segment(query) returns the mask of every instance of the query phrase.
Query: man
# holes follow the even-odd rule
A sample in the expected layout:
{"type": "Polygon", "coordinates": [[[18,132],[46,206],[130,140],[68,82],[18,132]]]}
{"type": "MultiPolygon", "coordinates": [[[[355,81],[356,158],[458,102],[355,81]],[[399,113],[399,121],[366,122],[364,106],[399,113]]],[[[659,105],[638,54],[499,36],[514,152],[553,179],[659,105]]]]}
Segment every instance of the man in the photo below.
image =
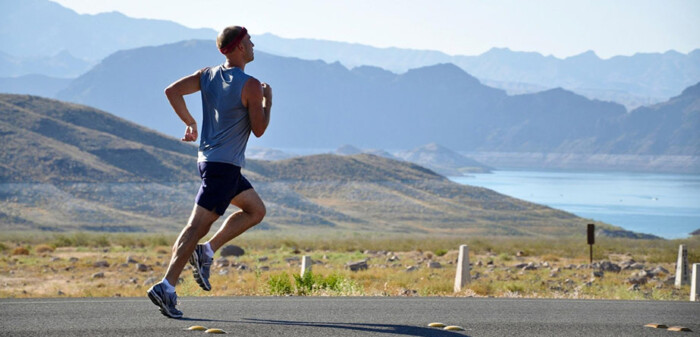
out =
{"type": "Polygon", "coordinates": [[[200,145],[198,155],[198,166],[202,182],[188,223],[180,234],[172,249],[172,257],[164,279],[149,289],[147,293],[152,302],[159,307],[162,314],[172,318],[182,318],[182,312],[176,308],[177,300],[175,286],[186,263],[192,264],[196,281],[206,291],[210,291],[209,274],[214,252],[226,243],[262,221],[266,211],[263,202],[247,180],[240,172],[245,163],[244,155],[250,132],[260,138],[269,124],[272,99],[271,87],[244,73],[245,65],[254,59],[253,45],[245,27],[232,26],[224,29],[217,37],[217,46],[226,59],[222,65],[202,69],[173,83],[165,89],[165,94],[174,110],[187,127],[182,141],[191,142],[196,141],[198,136],[196,122],[189,112],[183,96],[201,91],[203,110],[200,145]],[[197,244],[208,232],[213,222],[223,215],[230,203],[241,209],[227,218],[217,233],[205,244],[197,244]]]}

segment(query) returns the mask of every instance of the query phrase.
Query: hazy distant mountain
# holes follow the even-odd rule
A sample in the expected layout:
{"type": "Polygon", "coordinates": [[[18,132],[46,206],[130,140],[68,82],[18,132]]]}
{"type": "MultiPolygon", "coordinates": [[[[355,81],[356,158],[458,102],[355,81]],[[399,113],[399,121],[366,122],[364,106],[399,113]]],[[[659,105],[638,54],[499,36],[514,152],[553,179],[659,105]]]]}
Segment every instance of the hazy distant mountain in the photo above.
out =
{"type": "Polygon", "coordinates": [[[494,48],[480,55],[473,56],[459,55],[451,56],[437,51],[390,48],[377,48],[358,44],[308,39],[285,39],[269,34],[254,36],[257,48],[274,54],[313,60],[319,59],[330,63],[338,61],[350,68],[362,65],[376,66],[399,73],[415,68],[442,63],[454,63],[472,75],[496,87],[504,89],[512,93],[529,93],[535,88],[553,88],[560,87],[580,93],[590,98],[615,101],[633,107],[662,101],[676,94],[685,88],[700,81],[700,50],[695,50],[686,55],[673,51],[662,53],[639,53],[632,56],[616,56],[609,59],[601,59],[591,51],[563,59],[532,52],[522,52],[512,51],[507,48],[494,48]]]}
{"type": "MultiPolygon", "coordinates": [[[[135,231],[176,231],[183,226],[189,213],[199,182],[196,172],[194,147],[91,108],[32,96],[0,95],[0,141],[4,144],[0,151],[0,229],[135,231]]],[[[265,201],[269,213],[260,229],[318,230],[326,229],[355,231],[484,235],[565,236],[584,232],[583,225],[592,221],[547,207],[508,197],[487,189],[460,185],[417,165],[370,155],[339,156],[327,154],[272,161],[250,160],[245,172],[265,201]]],[[[603,229],[611,226],[599,224],[603,229]]]]}
{"type": "MultiPolygon", "coordinates": [[[[281,148],[332,148],[344,144],[353,144],[362,148],[404,149],[417,147],[427,143],[437,142],[457,151],[534,152],[630,154],[673,154],[696,155],[695,141],[700,135],[692,134],[685,138],[674,138],[672,143],[658,141],[659,146],[650,147],[640,142],[622,140],[642,126],[632,122],[644,109],[629,113],[619,104],[591,100],[564,89],[554,89],[532,94],[509,96],[503,91],[483,85],[475,78],[454,65],[442,64],[412,70],[399,75],[374,67],[361,67],[349,70],[338,63],[330,64],[276,56],[257,51],[255,61],[246,68],[247,72],[272,85],[275,96],[275,110],[272,123],[265,136],[254,141],[254,146],[281,148]]],[[[172,111],[162,92],[169,83],[204,66],[218,64],[223,60],[209,41],[188,41],[163,46],[138,48],[113,54],[89,72],[77,79],[58,96],[63,99],[92,105],[170,135],[180,137],[183,129],[182,124],[172,111]],[[141,76],[146,70],[150,76],[141,76]]],[[[189,106],[195,117],[201,114],[201,104],[197,93],[189,97],[189,106]]],[[[647,124],[658,124],[668,117],[669,111],[660,110],[648,117],[647,124]]],[[[662,133],[655,133],[647,137],[664,137],[662,133]]]]}
{"type": "Polygon", "coordinates": [[[472,159],[464,156],[445,147],[435,143],[431,143],[426,145],[410,150],[400,152],[395,155],[404,160],[412,162],[431,169],[441,174],[448,176],[458,176],[467,173],[485,173],[489,172],[493,169],[472,159]]]}
{"type": "MultiPolygon", "coordinates": [[[[603,60],[591,51],[563,59],[532,52],[518,52],[503,48],[495,48],[478,56],[450,55],[437,51],[390,48],[379,48],[358,44],[308,39],[287,39],[268,34],[252,36],[258,50],[277,55],[313,60],[322,60],[328,63],[339,62],[349,68],[366,65],[384,68],[400,74],[411,69],[444,63],[453,63],[491,86],[506,90],[511,94],[527,93],[560,87],[576,92],[590,98],[621,103],[630,108],[661,102],[700,81],[700,49],[686,55],[673,51],[662,53],[642,53],[631,56],[618,56],[603,60]]],[[[34,74],[57,77],[73,77],[86,71],[86,61],[95,62],[118,50],[169,43],[193,38],[214,39],[216,32],[211,29],[191,29],[170,21],[129,18],[117,12],[88,15],[80,15],[49,0],[2,0],[0,6],[0,50],[7,55],[0,55],[0,77],[34,74]]]]}
{"type": "Polygon", "coordinates": [[[53,56],[33,57],[16,57],[0,51],[0,77],[17,77],[30,74],[61,78],[73,78],[77,77],[90,69],[96,63],[87,61],[74,57],[68,51],[63,51],[53,56]]]}
{"type": "Polygon", "coordinates": [[[118,12],[103,13],[94,15],[80,14],[57,3],[46,0],[1,0],[0,5],[0,50],[15,57],[45,57],[65,51],[81,59],[97,61],[118,50],[166,43],[195,38],[215,39],[217,33],[211,29],[192,29],[170,21],[130,18],[118,12]]]}

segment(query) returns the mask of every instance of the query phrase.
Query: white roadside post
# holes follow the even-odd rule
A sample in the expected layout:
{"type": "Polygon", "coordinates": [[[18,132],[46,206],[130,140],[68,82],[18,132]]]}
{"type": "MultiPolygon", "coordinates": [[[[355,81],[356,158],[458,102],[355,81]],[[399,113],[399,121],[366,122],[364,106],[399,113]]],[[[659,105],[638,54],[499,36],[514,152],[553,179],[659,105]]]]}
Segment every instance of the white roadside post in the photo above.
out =
{"type": "Polygon", "coordinates": [[[700,263],[694,263],[692,269],[692,279],[690,295],[690,301],[700,301],[700,267],[700,263]]]}
{"type": "Polygon", "coordinates": [[[675,287],[680,289],[682,285],[690,284],[689,283],[688,256],[687,249],[685,245],[680,245],[679,248],[678,257],[676,266],[675,283],[675,287]]]}
{"type": "Polygon", "coordinates": [[[306,272],[310,272],[311,271],[312,263],[311,258],[308,256],[303,256],[301,267],[301,273],[300,273],[302,277],[304,276],[306,272]]]}
{"type": "Polygon", "coordinates": [[[460,292],[465,285],[471,282],[470,274],[469,251],[467,245],[460,245],[459,252],[456,275],[455,277],[454,292],[460,292]]]}

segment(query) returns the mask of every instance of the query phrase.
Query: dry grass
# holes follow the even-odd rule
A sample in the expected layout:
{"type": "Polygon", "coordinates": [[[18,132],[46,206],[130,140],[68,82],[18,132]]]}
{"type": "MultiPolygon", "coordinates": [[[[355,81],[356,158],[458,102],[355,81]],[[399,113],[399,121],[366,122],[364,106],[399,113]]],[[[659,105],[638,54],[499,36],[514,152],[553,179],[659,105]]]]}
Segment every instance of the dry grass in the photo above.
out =
{"type": "MultiPolygon", "coordinates": [[[[345,296],[350,295],[381,296],[473,296],[687,300],[689,289],[685,286],[679,290],[664,281],[667,275],[661,275],[633,292],[626,280],[634,271],[608,272],[601,278],[592,277],[592,270],[584,266],[588,261],[588,249],[584,240],[541,239],[475,238],[467,239],[441,237],[417,238],[400,236],[371,238],[349,235],[345,237],[305,237],[266,235],[250,233],[235,242],[247,251],[241,258],[227,258],[232,265],[227,267],[213,266],[211,280],[213,292],[203,292],[194,281],[189,270],[183,272],[178,294],[182,296],[261,295],[283,295],[345,296]],[[460,293],[455,294],[452,289],[459,243],[467,243],[470,248],[472,282],[460,293]],[[297,259],[308,254],[314,261],[312,277],[305,279],[295,278],[301,269],[297,259]],[[352,272],[344,268],[346,262],[368,260],[369,270],[352,272]],[[523,271],[512,266],[530,262],[540,265],[537,270],[523,271]],[[428,262],[439,262],[443,268],[428,268],[428,262]],[[514,256],[517,251],[527,252],[525,257],[514,256]]],[[[162,278],[170,257],[169,235],[137,235],[79,234],[45,235],[42,241],[33,236],[0,239],[4,246],[17,248],[0,252],[0,297],[111,296],[144,296],[149,281],[156,281],[162,278]],[[138,272],[135,264],[126,262],[128,257],[151,267],[148,271],[138,272]],[[56,242],[81,242],[81,246],[60,245],[56,242]],[[106,261],[110,267],[94,267],[96,261],[106,261]],[[17,255],[21,248],[27,252],[23,255],[17,255]],[[30,254],[31,244],[37,254],[30,254]],[[92,276],[101,272],[105,277],[92,276]]],[[[690,263],[699,261],[700,239],[669,241],[598,240],[594,256],[596,261],[609,260],[617,263],[631,258],[644,264],[648,270],[660,265],[672,273],[679,243],[688,245],[690,263]]]]}

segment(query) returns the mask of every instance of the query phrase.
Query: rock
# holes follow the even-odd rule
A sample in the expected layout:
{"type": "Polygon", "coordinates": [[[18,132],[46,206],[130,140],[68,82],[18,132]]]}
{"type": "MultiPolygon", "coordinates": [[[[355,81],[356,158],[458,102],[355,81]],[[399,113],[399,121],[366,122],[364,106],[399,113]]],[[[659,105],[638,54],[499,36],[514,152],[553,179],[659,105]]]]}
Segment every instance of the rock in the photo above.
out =
{"type": "Polygon", "coordinates": [[[512,268],[521,269],[525,267],[528,266],[528,263],[519,263],[521,264],[517,264],[512,268]]]}
{"type": "Polygon", "coordinates": [[[50,262],[55,262],[63,260],[59,257],[52,257],[50,260],[50,262]]]}
{"type": "Polygon", "coordinates": [[[399,257],[395,255],[393,255],[389,257],[387,261],[390,262],[394,262],[399,260],[399,257]]]}
{"type": "Polygon", "coordinates": [[[258,260],[258,262],[264,262],[268,260],[268,257],[266,256],[262,256],[264,257],[259,257],[258,260]]]}
{"type": "Polygon", "coordinates": [[[669,273],[670,272],[661,266],[658,266],[656,267],[650,271],[648,272],[652,275],[655,276],[659,276],[668,275],[669,273]]]}
{"type": "Polygon", "coordinates": [[[230,271],[226,268],[224,268],[220,270],[218,274],[223,276],[228,274],[229,272],[230,271]]]}
{"type": "Polygon", "coordinates": [[[605,272],[620,272],[622,268],[620,266],[609,261],[603,261],[598,265],[598,269],[605,272]]]}
{"type": "Polygon", "coordinates": [[[666,285],[674,285],[675,283],[675,277],[676,276],[670,275],[666,277],[663,282],[666,285]]]}
{"type": "Polygon", "coordinates": [[[126,262],[127,264],[131,263],[132,264],[138,263],[130,254],[128,257],[127,255],[126,262]]]}
{"type": "Polygon", "coordinates": [[[637,262],[630,265],[629,265],[628,269],[633,269],[637,270],[646,268],[645,267],[644,264],[638,263],[637,262]]]}
{"type": "Polygon", "coordinates": [[[551,265],[547,262],[543,262],[545,263],[541,263],[541,267],[545,268],[549,268],[550,266],[551,265]]]}
{"type": "Polygon", "coordinates": [[[127,263],[122,263],[120,266],[120,267],[125,268],[129,266],[129,264],[127,263]]]}
{"type": "Polygon", "coordinates": [[[245,252],[241,247],[234,245],[228,245],[224,247],[223,247],[220,254],[221,256],[226,257],[232,256],[237,257],[244,256],[245,252]]]}
{"type": "Polygon", "coordinates": [[[523,267],[522,268],[523,271],[528,270],[534,270],[538,269],[536,265],[532,262],[530,262],[530,263],[523,267]]]}
{"type": "Polygon", "coordinates": [[[247,265],[243,264],[240,265],[235,269],[240,270],[247,270],[249,269],[247,265]]]}
{"type": "Polygon", "coordinates": [[[143,284],[144,286],[148,286],[157,283],[159,280],[155,277],[149,277],[149,278],[145,280],[143,284]]]}
{"type": "Polygon", "coordinates": [[[399,292],[399,296],[412,296],[417,294],[418,292],[415,290],[407,289],[403,289],[403,290],[399,292]]]}
{"type": "Polygon", "coordinates": [[[639,270],[639,271],[632,274],[632,277],[638,277],[651,278],[652,276],[650,273],[644,270],[639,270]]]}
{"type": "Polygon", "coordinates": [[[633,285],[628,288],[628,291],[639,291],[640,289],[640,285],[638,283],[634,283],[633,285]]]}
{"type": "Polygon", "coordinates": [[[291,257],[285,258],[285,262],[289,263],[294,262],[298,262],[300,261],[300,257],[296,256],[291,257]]]}
{"type": "Polygon", "coordinates": [[[60,290],[58,290],[57,294],[58,296],[62,296],[66,294],[60,290]]]}
{"type": "Polygon", "coordinates": [[[574,284],[574,281],[570,279],[565,279],[564,282],[565,284],[570,285],[574,284]]]}
{"type": "Polygon", "coordinates": [[[98,273],[95,273],[90,277],[94,279],[100,278],[104,278],[105,277],[104,272],[96,272],[98,273]]]}
{"type": "Polygon", "coordinates": [[[223,257],[221,257],[215,261],[215,267],[217,268],[221,268],[230,266],[230,264],[229,260],[223,257]]]}
{"type": "Polygon", "coordinates": [[[269,271],[270,267],[269,269],[269,266],[262,266],[258,267],[258,270],[263,271],[269,271]]]}
{"type": "Polygon", "coordinates": [[[522,257],[526,256],[526,253],[523,251],[518,251],[516,254],[517,257],[522,257]]]}
{"type": "Polygon", "coordinates": [[[442,268],[442,266],[439,262],[435,261],[430,261],[432,262],[428,262],[427,266],[429,267],[427,268],[437,269],[442,268]]]}
{"type": "Polygon", "coordinates": [[[138,278],[132,277],[130,277],[128,282],[133,284],[137,284],[138,282],[138,278]]]}
{"type": "Polygon", "coordinates": [[[351,270],[352,271],[366,270],[368,269],[368,265],[366,260],[362,260],[362,261],[353,262],[346,264],[346,268],[351,270]]]}
{"type": "Polygon", "coordinates": [[[145,264],[138,263],[136,266],[136,271],[141,272],[146,272],[152,269],[151,268],[151,267],[145,264]]]}
{"type": "Polygon", "coordinates": [[[476,264],[476,266],[480,266],[479,267],[483,266],[483,262],[480,260],[478,260],[476,264]]]}
{"type": "Polygon", "coordinates": [[[93,265],[93,267],[99,268],[101,267],[105,268],[110,266],[110,264],[106,261],[102,260],[100,261],[96,261],[93,265]]]}
{"type": "Polygon", "coordinates": [[[602,271],[594,271],[592,272],[592,276],[595,278],[603,278],[604,274],[605,273],[601,270],[602,271]]]}
{"type": "Polygon", "coordinates": [[[632,277],[625,280],[630,284],[636,285],[645,284],[647,283],[647,278],[645,277],[632,277]]]}
{"type": "Polygon", "coordinates": [[[493,266],[494,264],[493,260],[491,260],[487,262],[488,267],[489,266],[493,266]]]}

